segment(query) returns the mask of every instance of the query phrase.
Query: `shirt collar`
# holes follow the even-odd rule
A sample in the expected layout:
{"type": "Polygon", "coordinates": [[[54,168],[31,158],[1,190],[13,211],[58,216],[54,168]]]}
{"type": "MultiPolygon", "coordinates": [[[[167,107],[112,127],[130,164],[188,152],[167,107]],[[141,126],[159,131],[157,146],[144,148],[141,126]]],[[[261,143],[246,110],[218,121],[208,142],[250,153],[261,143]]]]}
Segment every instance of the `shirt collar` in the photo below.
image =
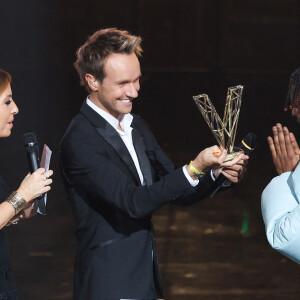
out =
{"type": "MultiPolygon", "coordinates": [[[[87,105],[89,106],[102,117],[114,128],[119,131],[118,128],[119,120],[114,117],[102,109],[97,106],[87,97],[86,102],[87,105]]],[[[125,114],[120,122],[121,127],[126,131],[126,129],[132,127],[129,125],[131,125],[133,118],[133,116],[129,113],[127,114],[125,114]]]]}

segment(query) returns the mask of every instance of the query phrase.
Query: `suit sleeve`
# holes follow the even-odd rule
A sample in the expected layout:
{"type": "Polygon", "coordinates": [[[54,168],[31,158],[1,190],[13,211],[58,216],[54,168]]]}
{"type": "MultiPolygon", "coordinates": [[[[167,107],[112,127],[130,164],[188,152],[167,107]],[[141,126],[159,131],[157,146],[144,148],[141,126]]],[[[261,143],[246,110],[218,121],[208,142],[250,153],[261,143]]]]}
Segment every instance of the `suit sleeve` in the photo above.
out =
{"type": "Polygon", "coordinates": [[[271,246],[276,250],[300,264],[300,211],[299,198],[300,195],[299,190],[300,170],[299,165],[294,172],[287,172],[275,177],[263,191],[261,204],[263,217],[265,224],[267,238],[271,246]]]}
{"type": "Polygon", "coordinates": [[[118,208],[131,217],[136,218],[140,218],[150,214],[157,209],[166,203],[183,196],[195,193],[195,191],[188,182],[185,177],[181,168],[172,171],[150,186],[137,186],[133,181],[112,158],[107,152],[107,148],[101,147],[100,138],[95,133],[91,136],[89,131],[79,128],[68,134],[67,138],[63,141],[61,148],[61,160],[64,172],[70,184],[89,201],[102,201],[118,208]]]}
{"type": "MultiPolygon", "coordinates": [[[[156,175],[155,181],[159,180],[171,172],[174,171],[175,167],[171,160],[168,157],[159,145],[157,141],[147,124],[142,118],[137,116],[136,121],[136,125],[144,137],[147,155],[149,159],[154,170],[154,174],[156,175]]],[[[188,183],[190,187],[194,189],[195,193],[188,193],[174,199],[173,199],[172,203],[181,206],[188,206],[197,202],[211,195],[215,188],[215,183],[211,178],[210,174],[206,174],[204,177],[200,178],[198,185],[194,188],[188,183]]],[[[184,179],[188,182],[187,178],[184,179]]]]}

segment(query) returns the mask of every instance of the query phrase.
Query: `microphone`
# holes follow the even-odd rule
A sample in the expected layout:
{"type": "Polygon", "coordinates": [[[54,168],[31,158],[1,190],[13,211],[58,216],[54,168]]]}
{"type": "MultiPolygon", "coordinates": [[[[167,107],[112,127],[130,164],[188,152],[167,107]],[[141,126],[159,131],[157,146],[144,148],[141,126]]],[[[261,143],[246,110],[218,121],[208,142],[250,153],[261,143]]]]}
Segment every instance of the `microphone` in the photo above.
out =
{"type": "Polygon", "coordinates": [[[244,151],[244,154],[248,155],[252,153],[253,152],[257,142],[258,136],[252,133],[248,133],[241,142],[238,147],[244,151]]]}
{"type": "MultiPolygon", "coordinates": [[[[37,170],[40,166],[39,151],[39,146],[37,140],[36,134],[34,133],[27,133],[23,135],[23,137],[25,150],[27,157],[29,165],[30,173],[32,173],[37,170]]],[[[45,214],[45,194],[42,195],[36,198],[37,200],[38,208],[41,213],[41,214],[45,214]]]]}
{"type": "MultiPolygon", "coordinates": [[[[257,139],[258,139],[257,135],[256,135],[252,133],[248,133],[241,142],[238,147],[239,148],[243,150],[244,154],[249,155],[253,152],[256,145],[257,139]]],[[[214,191],[210,197],[210,198],[214,196],[215,194],[221,187],[226,181],[231,182],[222,174],[221,173],[215,181],[215,186],[217,186],[217,187],[214,191]]]]}
{"type": "Polygon", "coordinates": [[[27,133],[23,135],[24,145],[27,156],[28,161],[30,170],[30,173],[32,173],[40,167],[39,152],[39,148],[36,135],[35,133],[27,133]]]}

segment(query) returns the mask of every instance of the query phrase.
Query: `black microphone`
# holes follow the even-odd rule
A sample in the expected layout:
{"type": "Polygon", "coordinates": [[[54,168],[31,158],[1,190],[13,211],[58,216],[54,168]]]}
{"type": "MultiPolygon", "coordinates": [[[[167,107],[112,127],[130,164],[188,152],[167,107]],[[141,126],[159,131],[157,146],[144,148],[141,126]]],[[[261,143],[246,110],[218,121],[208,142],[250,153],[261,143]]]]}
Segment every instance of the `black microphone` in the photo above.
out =
{"type": "Polygon", "coordinates": [[[24,145],[27,157],[29,163],[30,173],[32,173],[40,167],[39,152],[39,148],[36,135],[35,133],[27,133],[23,135],[24,145]]]}
{"type": "MultiPolygon", "coordinates": [[[[37,170],[40,166],[39,151],[39,144],[38,146],[37,138],[35,133],[27,133],[23,135],[24,145],[29,165],[30,173],[32,173],[37,170]]],[[[45,215],[45,193],[37,198],[38,202],[38,207],[41,213],[45,215]]]]}
{"type": "MultiPolygon", "coordinates": [[[[239,148],[243,150],[244,154],[249,155],[253,152],[256,145],[257,139],[258,139],[257,135],[256,135],[252,133],[248,133],[241,142],[238,147],[239,148]]],[[[223,174],[220,174],[216,180],[214,186],[216,186],[216,188],[210,197],[213,197],[214,195],[226,181],[230,182],[229,181],[223,174]]]]}
{"type": "Polygon", "coordinates": [[[248,155],[252,153],[253,152],[257,142],[258,136],[252,133],[248,133],[241,142],[238,147],[244,151],[244,154],[248,155]]]}

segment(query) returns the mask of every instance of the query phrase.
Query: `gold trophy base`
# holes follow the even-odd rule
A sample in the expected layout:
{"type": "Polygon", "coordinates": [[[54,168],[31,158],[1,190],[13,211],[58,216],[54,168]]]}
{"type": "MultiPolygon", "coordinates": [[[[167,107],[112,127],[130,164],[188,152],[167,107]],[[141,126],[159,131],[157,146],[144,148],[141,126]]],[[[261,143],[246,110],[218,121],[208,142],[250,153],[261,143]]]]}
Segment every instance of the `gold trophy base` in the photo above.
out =
{"type": "Polygon", "coordinates": [[[228,153],[224,161],[225,162],[233,160],[238,154],[244,153],[245,152],[241,149],[237,147],[234,147],[234,151],[230,153],[228,153]]]}

